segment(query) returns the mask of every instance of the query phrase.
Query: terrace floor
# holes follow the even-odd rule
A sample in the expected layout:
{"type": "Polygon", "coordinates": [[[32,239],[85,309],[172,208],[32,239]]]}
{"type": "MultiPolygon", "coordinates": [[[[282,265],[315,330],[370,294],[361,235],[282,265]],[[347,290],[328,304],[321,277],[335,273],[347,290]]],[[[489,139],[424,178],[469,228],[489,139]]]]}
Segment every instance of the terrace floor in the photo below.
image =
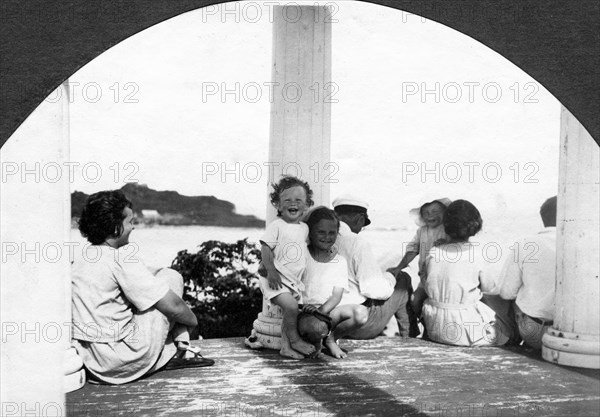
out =
{"type": "Polygon", "coordinates": [[[66,395],[68,416],[269,416],[304,416],[308,417],[341,416],[571,416],[598,416],[600,411],[600,371],[563,367],[546,362],[524,348],[467,348],[451,347],[417,339],[381,338],[368,341],[341,340],[341,346],[349,350],[348,358],[340,361],[330,357],[297,361],[280,357],[275,350],[254,351],[243,347],[243,338],[196,340],[204,356],[217,360],[213,367],[160,372],[139,381],[122,386],[102,386],[87,384],[84,388],[66,395]]]}

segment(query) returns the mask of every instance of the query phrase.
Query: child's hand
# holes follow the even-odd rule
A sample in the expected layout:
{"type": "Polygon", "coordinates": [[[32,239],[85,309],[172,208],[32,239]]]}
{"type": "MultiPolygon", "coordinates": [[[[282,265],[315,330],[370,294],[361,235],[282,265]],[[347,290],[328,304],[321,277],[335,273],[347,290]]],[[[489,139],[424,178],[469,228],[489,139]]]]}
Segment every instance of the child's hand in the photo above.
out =
{"type": "Polygon", "coordinates": [[[267,274],[267,279],[269,283],[269,287],[274,290],[278,290],[282,288],[282,285],[281,278],[278,273],[274,272],[276,273],[267,274]]]}
{"type": "Polygon", "coordinates": [[[312,314],[317,311],[318,311],[318,309],[317,307],[313,305],[307,304],[308,305],[303,305],[302,311],[305,313],[312,314]]]}

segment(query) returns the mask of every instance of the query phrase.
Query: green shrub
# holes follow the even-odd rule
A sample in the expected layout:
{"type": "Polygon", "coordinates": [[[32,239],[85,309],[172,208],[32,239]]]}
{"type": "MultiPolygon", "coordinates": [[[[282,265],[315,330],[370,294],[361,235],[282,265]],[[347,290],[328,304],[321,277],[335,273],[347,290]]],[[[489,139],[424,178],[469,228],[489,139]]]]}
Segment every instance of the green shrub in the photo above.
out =
{"type": "MultiPolygon", "coordinates": [[[[197,253],[193,254],[185,250],[179,252],[170,266],[182,274],[185,286],[183,299],[189,303],[199,322],[198,333],[205,338],[249,336],[253,322],[262,308],[262,294],[259,289],[257,269],[260,262],[260,250],[256,245],[248,243],[246,238],[231,244],[213,240],[202,243],[197,253]]],[[[191,334],[192,338],[197,338],[199,334],[191,334]]]]}

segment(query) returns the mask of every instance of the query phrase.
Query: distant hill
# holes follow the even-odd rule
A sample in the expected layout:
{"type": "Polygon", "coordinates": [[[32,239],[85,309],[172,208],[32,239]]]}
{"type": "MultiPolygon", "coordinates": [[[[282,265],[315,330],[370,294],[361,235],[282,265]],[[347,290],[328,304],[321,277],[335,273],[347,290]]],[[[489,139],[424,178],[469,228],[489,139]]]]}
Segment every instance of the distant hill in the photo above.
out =
{"type": "MultiPolygon", "coordinates": [[[[232,227],[255,227],[260,228],[265,226],[265,221],[250,215],[240,215],[235,213],[235,205],[227,201],[220,200],[213,196],[196,196],[190,197],[181,195],[174,191],[157,191],[149,188],[145,185],[134,183],[129,183],[120,188],[132,203],[134,211],[140,222],[144,223],[170,225],[198,225],[232,227]],[[142,216],[142,210],[156,210],[161,216],[147,219],[142,216]]],[[[73,218],[79,217],[88,195],[82,192],[76,191],[71,194],[71,214],[73,218]]]]}

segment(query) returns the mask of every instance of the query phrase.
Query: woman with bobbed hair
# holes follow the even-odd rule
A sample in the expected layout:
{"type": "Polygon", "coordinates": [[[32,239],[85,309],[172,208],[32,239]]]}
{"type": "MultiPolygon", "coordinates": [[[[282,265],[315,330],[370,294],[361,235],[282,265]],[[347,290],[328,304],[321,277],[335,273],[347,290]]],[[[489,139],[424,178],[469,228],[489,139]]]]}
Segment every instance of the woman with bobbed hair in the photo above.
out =
{"type": "Polygon", "coordinates": [[[150,270],[128,247],[130,233],[134,230],[132,204],[120,190],[100,192],[89,196],[82,211],[79,223],[80,232],[92,244],[74,257],[72,268],[72,308],[73,344],[83,361],[91,382],[114,384],[127,383],[160,369],[174,369],[212,365],[214,361],[202,357],[196,347],[192,347],[189,342],[189,330],[197,325],[197,318],[182,299],[183,283],[181,274],[169,268],[150,270]]]}
{"type": "Polygon", "coordinates": [[[434,341],[457,346],[499,346],[508,342],[508,337],[502,333],[493,310],[481,301],[482,293],[494,290],[496,284],[494,279],[486,273],[488,269],[480,247],[472,244],[469,239],[481,230],[483,222],[478,209],[467,200],[457,200],[450,204],[445,212],[443,221],[445,232],[450,238],[450,242],[431,249],[426,258],[427,278],[425,289],[429,297],[425,302],[422,313],[429,338],[434,341]]]}

